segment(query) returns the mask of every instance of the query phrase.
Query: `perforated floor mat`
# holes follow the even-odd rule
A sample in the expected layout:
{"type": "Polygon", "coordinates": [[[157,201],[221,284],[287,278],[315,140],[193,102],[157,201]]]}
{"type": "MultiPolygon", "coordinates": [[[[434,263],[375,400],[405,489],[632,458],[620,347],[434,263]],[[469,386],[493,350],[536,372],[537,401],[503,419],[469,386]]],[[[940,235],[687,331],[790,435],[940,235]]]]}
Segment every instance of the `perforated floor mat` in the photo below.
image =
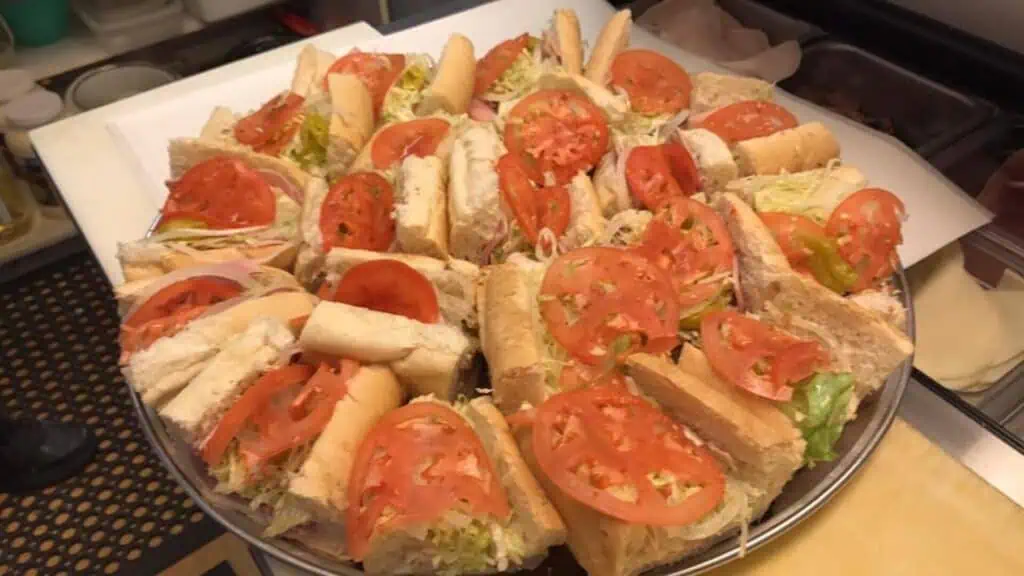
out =
{"type": "Polygon", "coordinates": [[[0,494],[0,575],[122,574],[143,575],[160,573],[223,534],[223,530],[200,510],[167,473],[139,427],[126,384],[118,368],[118,316],[108,283],[91,255],[79,254],[0,286],[0,410],[11,416],[35,417],[84,424],[97,436],[98,448],[94,460],[75,478],[38,492],[20,495],[0,494]]]}

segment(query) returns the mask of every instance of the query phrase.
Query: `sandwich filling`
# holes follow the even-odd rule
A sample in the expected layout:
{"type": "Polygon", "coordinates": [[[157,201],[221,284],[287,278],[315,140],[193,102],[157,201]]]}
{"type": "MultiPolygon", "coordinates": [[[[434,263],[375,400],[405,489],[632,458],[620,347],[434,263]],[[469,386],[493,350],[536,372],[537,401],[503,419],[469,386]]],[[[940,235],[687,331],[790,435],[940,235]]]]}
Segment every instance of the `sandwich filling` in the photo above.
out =
{"type": "Polygon", "coordinates": [[[407,57],[407,64],[385,95],[380,115],[382,124],[412,120],[417,117],[413,111],[422,98],[422,94],[431,80],[433,72],[433,63],[428,55],[420,54],[415,54],[407,57]]]}
{"type": "Polygon", "coordinates": [[[453,407],[428,399],[416,401],[385,415],[360,446],[349,486],[348,531],[350,551],[358,561],[372,554],[373,541],[398,532],[414,544],[404,562],[416,566],[428,566],[438,574],[452,574],[504,570],[524,562],[525,535],[516,522],[497,472],[470,422],[453,407]]]}

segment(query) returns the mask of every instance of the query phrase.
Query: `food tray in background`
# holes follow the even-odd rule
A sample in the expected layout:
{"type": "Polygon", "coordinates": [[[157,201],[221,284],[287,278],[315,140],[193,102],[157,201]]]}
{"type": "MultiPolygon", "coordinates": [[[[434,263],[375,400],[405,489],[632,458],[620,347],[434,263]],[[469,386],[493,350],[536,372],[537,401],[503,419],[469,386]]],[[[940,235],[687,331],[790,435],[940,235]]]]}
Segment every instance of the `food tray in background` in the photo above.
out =
{"type": "MultiPolygon", "coordinates": [[[[889,376],[880,392],[861,403],[856,419],[846,425],[836,448],[838,459],[798,471],[760,521],[751,525],[745,548],[741,546],[739,535],[731,537],[698,554],[677,563],[656,568],[644,574],[664,576],[692,576],[725,564],[781,535],[818,510],[847,483],[873,452],[894,420],[912,371],[911,359],[907,359],[889,376]]],[[[262,526],[244,513],[245,501],[214,492],[216,482],[207,472],[206,465],[184,441],[171,435],[156,412],[144,404],[140,396],[130,387],[130,393],[146,437],[169,471],[205,513],[256,548],[296,568],[317,576],[359,575],[364,573],[353,565],[326,558],[286,540],[262,538],[262,526]]],[[[543,562],[532,570],[516,573],[533,576],[585,576],[586,572],[576,562],[565,545],[550,550],[543,562]]],[[[899,265],[894,283],[907,311],[906,331],[914,341],[914,312],[903,267],[899,265]]],[[[481,354],[476,357],[478,365],[484,361],[481,354]]]]}
{"type": "MultiPolygon", "coordinates": [[[[763,4],[750,0],[719,0],[718,5],[746,27],[762,30],[767,36],[772,45],[791,40],[803,43],[824,36],[824,31],[809,23],[779,12],[763,4]]],[[[649,9],[665,0],[635,0],[626,6],[632,11],[634,22],[649,9]]]]}
{"type": "Polygon", "coordinates": [[[793,76],[781,82],[780,86],[789,92],[880,131],[893,135],[923,156],[931,156],[980,126],[995,113],[995,109],[988,104],[950,89],[852,45],[830,40],[821,40],[804,45],[801,66],[793,76]]]}

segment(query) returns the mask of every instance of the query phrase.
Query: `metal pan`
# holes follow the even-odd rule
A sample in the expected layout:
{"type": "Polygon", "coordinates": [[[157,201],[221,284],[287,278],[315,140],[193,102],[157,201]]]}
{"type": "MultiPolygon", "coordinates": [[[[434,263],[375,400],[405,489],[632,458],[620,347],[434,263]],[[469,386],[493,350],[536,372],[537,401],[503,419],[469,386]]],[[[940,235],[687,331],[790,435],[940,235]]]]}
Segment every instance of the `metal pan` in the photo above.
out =
{"type": "MultiPolygon", "coordinates": [[[[751,527],[746,549],[750,551],[763,545],[792,528],[824,505],[860,468],[878,444],[893,420],[911,374],[912,359],[907,359],[889,378],[880,393],[861,404],[857,419],[847,425],[837,448],[840,457],[834,461],[798,472],[763,518],[751,527]]],[[[266,539],[261,536],[263,527],[241,511],[245,503],[213,493],[214,481],[207,475],[205,465],[184,442],[171,436],[155,412],[143,404],[141,398],[132,390],[131,394],[146,436],[163,462],[186,491],[208,515],[261,551],[297,568],[319,576],[363,574],[356,566],[328,559],[291,542],[280,539],[266,539]]],[[[684,576],[697,574],[732,561],[741,555],[740,538],[732,536],[700,554],[671,565],[654,568],[649,574],[684,576]]],[[[546,576],[550,574],[585,574],[563,547],[555,550],[540,566],[528,573],[546,576]]],[[[907,332],[913,340],[914,315],[903,270],[901,266],[895,277],[895,282],[907,311],[907,332]]]]}

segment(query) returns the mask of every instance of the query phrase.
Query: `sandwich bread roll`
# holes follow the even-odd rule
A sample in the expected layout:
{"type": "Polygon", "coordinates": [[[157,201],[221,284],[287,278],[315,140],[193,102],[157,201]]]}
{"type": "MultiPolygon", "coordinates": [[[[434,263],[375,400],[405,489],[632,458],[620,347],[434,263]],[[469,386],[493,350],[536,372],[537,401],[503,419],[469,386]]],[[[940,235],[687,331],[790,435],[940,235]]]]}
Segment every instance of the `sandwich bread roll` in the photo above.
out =
{"type": "Polygon", "coordinates": [[[629,45],[632,22],[631,12],[628,8],[620,11],[610,19],[601,30],[585,68],[584,76],[591,81],[599,85],[604,86],[609,82],[611,66],[616,56],[629,45]]]}
{"type": "Polygon", "coordinates": [[[463,35],[456,33],[451,35],[442,52],[435,77],[425,91],[416,109],[417,115],[428,115],[440,111],[450,114],[462,114],[467,112],[474,88],[476,61],[472,42],[463,35]]]}
{"type": "Polygon", "coordinates": [[[372,134],[374,125],[374,118],[372,98],[364,83],[353,74],[331,74],[328,79],[329,91],[332,111],[329,122],[329,136],[327,150],[328,175],[336,175],[344,173],[372,134]]]}
{"type": "Polygon", "coordinates": [[[446,258],[448,254],[447,190],[447,169],[443,161],[437,156],[420,157],[411,154],[402,161],[398,174],[395,190],[395,211],[396,239],[400,251],[412,254],[422,254],[437,258],[446,258]]]}
{"type": "Polygon", "coordinates": [[[551,24],[543,40],[552,42],[557,49],[557,56],[561,66],[570,74],[577,75],[582,74],[583,64],[583,55],[580,26],[576,12],[571,9],[555,9],[551,24]]]}
{"type": "Polygon", "coordinates": [[[772,101],[774,97],[774,86],[758,78],[710,72],[700,72],[693,77],[693,87],[690,104],[690,114],[696,116],[737,102],[751,100],[772,101]]]}
{"type": "Polygon", "coordinates": [[[735,145],[733,152],[741,175],[765,175],[806,171],[825,166],[830,160],[838,158],[840,151],[839,143],[831,132],[820,122],[812,122],[766,136],[742,141],[735,145]]]}

